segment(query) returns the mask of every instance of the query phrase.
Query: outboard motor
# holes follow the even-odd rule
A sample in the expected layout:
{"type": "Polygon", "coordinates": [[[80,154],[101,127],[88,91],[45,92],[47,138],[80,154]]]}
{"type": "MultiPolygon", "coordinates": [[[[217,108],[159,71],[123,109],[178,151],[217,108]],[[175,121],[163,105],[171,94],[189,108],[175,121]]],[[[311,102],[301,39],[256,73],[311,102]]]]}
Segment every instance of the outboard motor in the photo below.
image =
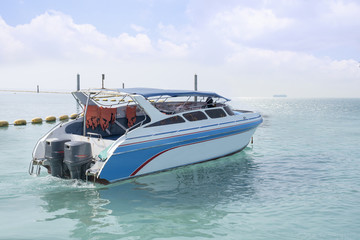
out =
{"type": "Polygon", "coordinates": [[[92,160],[92,157],[91,144],[87,142],[77,141],[72,141],[70,142],[66,142],[65,144],[64,155],[64,162],[68,168],[70,172],[70,175],[71,179],[85,179],[85,174],[86,170],[90,167],[90,164],[92,160]]]}
{"type": "Polygon", "coordinates": [[[45,153],[45,157],[49,162],[50,167],[51,171],[51,175],[57,177],[63,177],[64,173],[63,169],[64,151],[64,145],[65,143],[71,141],[67,139],[65,139],[51,138],[46,140],[45,153]]]}

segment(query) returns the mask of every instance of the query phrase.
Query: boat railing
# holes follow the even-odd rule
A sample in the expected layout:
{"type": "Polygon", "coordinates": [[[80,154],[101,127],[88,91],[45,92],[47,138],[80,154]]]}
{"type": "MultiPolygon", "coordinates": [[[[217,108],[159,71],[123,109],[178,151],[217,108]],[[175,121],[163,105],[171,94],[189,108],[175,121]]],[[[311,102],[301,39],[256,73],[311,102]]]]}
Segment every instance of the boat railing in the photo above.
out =
{"type": "Polygon", "coordinates": [[[100,141],[101,138],[102,140],[102,135],[98,133],[88,132],[87,131],[87,135],[90,135],[91,137],[94,136],[98,136],[100,141]]]}
{"type": "Polygon", "coordinates": [[[131,127],[127,129],[126,130],[124,134],[126,136],[128,133],[129,132],[136,128],[141,127],[144,123],[145,122],[146,122],[148,118],[147,114],[144,114],[144,119],[141,121],[135,124],[131,127]]]}
{"type": "MultiPolygon", "coordinates": [[[[210,106],[205,102],[180,102],[182,103],[176,102],[160,102],[162,103],[157,103],[153,105],[161,112],[169,115],[174,114],[182,113],[183,112],[196,110],[201,109],[209,108],[210,106]]],[[[212,107],[221,107],[226,105],[222,103],[216,103],[211,106],[212,107]]]]}

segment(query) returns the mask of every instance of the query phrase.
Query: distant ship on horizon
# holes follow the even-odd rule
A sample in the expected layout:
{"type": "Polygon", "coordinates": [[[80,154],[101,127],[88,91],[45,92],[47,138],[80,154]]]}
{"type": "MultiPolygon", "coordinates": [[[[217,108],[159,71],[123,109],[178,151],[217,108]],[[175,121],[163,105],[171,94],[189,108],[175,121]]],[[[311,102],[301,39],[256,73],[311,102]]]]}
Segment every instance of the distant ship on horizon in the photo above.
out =
{"type": "Polygon", "coordinates": [[[287,97],[287,95],[285,94],[275,94],[277,95],[273,95],[273,97],[287,97]]]}

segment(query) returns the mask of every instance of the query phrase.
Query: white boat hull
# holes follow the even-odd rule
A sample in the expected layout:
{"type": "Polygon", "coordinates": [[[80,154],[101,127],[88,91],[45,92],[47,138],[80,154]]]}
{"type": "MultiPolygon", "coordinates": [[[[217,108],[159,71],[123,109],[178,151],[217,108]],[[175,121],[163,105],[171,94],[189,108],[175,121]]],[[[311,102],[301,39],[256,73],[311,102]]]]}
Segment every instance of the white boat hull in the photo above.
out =
{"type": "Polygon", "coordinates": [[[98,178],[111,182],[151,173],[186,165],[193,164],[221,157],[236,152],[240,151],[247,146],[258,125],[263,121],[260,115],[252,120],[240,120],[225,126],[220,123],[210,129],[205,130],[195,129],[188,133],[181,134],[177,131],[169,136],[167,133],[164,137],[153,138],[152,136],[128,138],[131,140],[122,142],[104,164],[99,174],[98,178]]]}
{"type": "Polygon", "coordinates": [[[84,107],[83,117],[79,116],[76,120],[59,124],[38,141],[33,152],[33,157],[29,167],[29,173],[34,174],[34,165],[37,165],[35,175],[41,174],[39,166],[45,167],[52,176],[63,178],[90,180],[106,183],[111,183],[117,181],[187,165],[219,158],[242,150],[247,146],[257,127],[261,124],[263,120],[260,114],[252,111],[241,110],[233,111],[230,106],[225,103],[231,100],[212,92],[206,92],[182,90],[169,90],[142,88],[138,89],[98,89],[74,92],[73,95],[80,105],[84,107]],[[100,102],[98,98],[112,98],[109,104],[100,102]]]}
{"type": "Polygon", "coordinates": [[[164,169],[168,169],[176,167],[214,159],[225,156],[229,154],[237,152],[242,150],[248,145],[249,141],[255,130],[255,129],[243,133],[235,135],[214,140],[206,141],[189,145],[184,146],[175,148],[165,152],[149,163],[142,168],[136,175],[136,176],[150,173],[158,171],[163,168],[164,169]]]}

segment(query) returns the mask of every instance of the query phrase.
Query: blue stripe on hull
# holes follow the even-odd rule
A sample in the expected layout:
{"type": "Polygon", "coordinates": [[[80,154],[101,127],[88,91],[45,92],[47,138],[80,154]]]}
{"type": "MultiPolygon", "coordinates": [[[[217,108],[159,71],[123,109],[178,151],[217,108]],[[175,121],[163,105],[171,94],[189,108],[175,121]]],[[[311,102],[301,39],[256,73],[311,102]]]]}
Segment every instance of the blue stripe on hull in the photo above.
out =
{"type": "MultiPolygon", "coordinates": [[[[132,174],[137,172],[139,168],[149,160],[154,158],[161,153],[176,148],[188,145],[225,137],[245,132],[257,127],[262,122],[262,118],[260,120],[253,122],[220,129],[210,130],[204,132],[200,132],[165,138],[162,139],[136,143],[123,146],[120,145],[111,157],[107,161],[99,177],[107,180],[111,182],[131,177],[132,174]]],[[[198,159],[202,161],[206,159],[198,159]]],[[[157,169],[160,171],[164,169],[157,169]]]]}

